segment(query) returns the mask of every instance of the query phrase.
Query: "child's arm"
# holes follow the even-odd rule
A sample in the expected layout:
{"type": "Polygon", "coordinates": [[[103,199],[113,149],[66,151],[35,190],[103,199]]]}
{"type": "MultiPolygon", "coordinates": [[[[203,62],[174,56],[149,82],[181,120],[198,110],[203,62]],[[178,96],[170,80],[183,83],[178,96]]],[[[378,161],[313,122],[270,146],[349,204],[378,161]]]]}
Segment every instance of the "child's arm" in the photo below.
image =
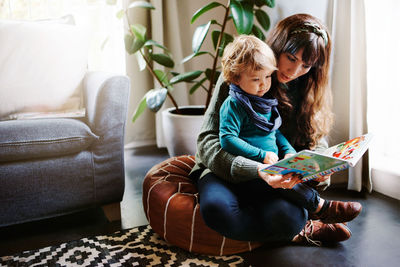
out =
{"type": "Polygon", "coordinates": [[[222,149],[232,154],[241,156],[258,161],[259,162],[263,162],[266,156],[266,152],[256,147],[251,145],[239,137],[241,126],[247,113],[239,104],[234,102],[229,96],[222,105],[220,111],[220,121],[219,136],[222,149]]]}
{"type": "Polygon", "coordinates": [[[290,157],[296,153],[296,151],[289,142],[283,134],[278,130],[276,130],[276,141],[279,151],[280,154],[284,156],[284,158],[290,157]]]}

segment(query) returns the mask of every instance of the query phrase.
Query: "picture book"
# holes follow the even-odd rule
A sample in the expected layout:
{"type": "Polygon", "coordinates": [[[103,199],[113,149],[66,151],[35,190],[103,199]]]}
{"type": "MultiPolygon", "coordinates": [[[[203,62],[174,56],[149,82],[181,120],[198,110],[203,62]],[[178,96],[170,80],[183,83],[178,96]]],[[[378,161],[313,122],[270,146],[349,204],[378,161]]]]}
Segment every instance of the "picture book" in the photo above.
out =
{"type": "Polygon", "coordinates": [[[289,158],[281,160],[263,169],[262,171],[272,174],[276,174],[283,175],[289,173],[301,174],[303,182],[331,174],[335,172],[349,168],[354,166],[367,150],[372,139],[373,135],[369,133],[328,148],[324,151],[318,151],[304,150],[297,153],[293,156],[289,158]]]}

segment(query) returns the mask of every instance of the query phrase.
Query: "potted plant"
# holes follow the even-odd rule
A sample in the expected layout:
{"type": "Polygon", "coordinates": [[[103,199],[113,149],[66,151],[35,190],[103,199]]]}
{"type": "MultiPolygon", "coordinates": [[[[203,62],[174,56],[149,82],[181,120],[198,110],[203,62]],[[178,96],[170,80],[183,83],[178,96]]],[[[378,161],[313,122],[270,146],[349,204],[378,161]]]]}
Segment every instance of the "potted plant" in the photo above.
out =
{"type": "Polygon", "coordinates": [[[136,109],[132,119],[134,123],[147,107],[155,113],[161,108],[167,97],[171,100],[173,107],[163,112],[163,128],[175,129],[175,133],[165,133],[167,148],[171,156],[182,154],[195,154],[197,134],[200,130],[201,122],[193,122],[193,115],[201,118],[208,106],[217,80],[220,74],[219,60],[227,44],[233,40],[233,36],[225,32],[227,23],[233,23],[238,34],[253,34],[264,41],[265,37],[263,30],[267,31],[270,26],[269,16],[262,8],[266,6],[273,8],[275,4],[275,0],[228,0],[225,4],[218,2],[211,2],[195,12],[191,20],[192,24],[204,14],[215,8],[224,8],[224,16],[221,21],[211,20],[197,27],[192,37],[192,54],[184,58],[181,63],[184,63],[197,57],[205,55],[211,56],[213,63],[211,67],[200,70],[196,70],[183,73],[178,73],[173,71],[175,63],[168,49],[163,45],[147,37],[147,28],[140,24],[131,24],[126,12],[131,8],[155,9],[151,3],[144,1],[134,1],[128,7],[117,14],[118,18],[127,17],[129,30],[125,37],[125,46],[127,53],[136,55],[140,70],[147,69],[157,81],[159,86],[150,90],[144,95],[136,109]],[[182,82],[191,83],[190,95],[200,88],[207,92],[205,105],[201,107],[180,107],[171,94],[174,85],[182,82]],[[202,45],[210,31],[214,51],[202,51],[202,45]],[[183,132],[191,140],[186,141],[175,135],[183,132]],[[154,62],[164,66],[166,71],[154,68],[154,62]],[[177,149],[171,148],[174,141],[178,141],[177,149]],[[167,122],[171,118],[180,122],[167,122]],[[187,133],[190,128],[195,133],[187,133]],[[163,52],[157,53],[155,48],[163,52]],[[176,126],[183,122],[184,126],[176,126]],[[255,25],[256,20],[260,26],[255,25]],[[190,117],[186,119],[182,116],[190,117]]]}

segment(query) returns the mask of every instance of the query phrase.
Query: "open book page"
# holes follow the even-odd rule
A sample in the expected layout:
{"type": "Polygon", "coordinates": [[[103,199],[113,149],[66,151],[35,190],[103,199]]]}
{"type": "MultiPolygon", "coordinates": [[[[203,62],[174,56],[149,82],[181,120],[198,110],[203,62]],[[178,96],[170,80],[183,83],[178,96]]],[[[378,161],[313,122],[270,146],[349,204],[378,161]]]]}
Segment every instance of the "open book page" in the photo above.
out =
{"type": "Polygon", "coordinates": [[[330,173],[348,168],[349,166],[346,161],[332,157],[319,154],[312,151],[305,150],[298,153],[292,157],[278,162],[262,170],[268,173],[284,175],[288,173],[294,173],[299,174],[304,178],[301,180],[306,181],[312,179],[330,174],[330,173]]]}
{"type": "Polygon", "coordinates": [[[372,134],[366,134],[334,146],[333,146],[322,152],[319,152],[307,150],[300,151],[293,156],[287,159],[281,160],[276,163],[266,167],[263,171],[271,174],[282,175],[293,173],[301,175],[304,181],[324,176],[342,170],[353,167],[366,151],[372,138],[372,134]]]}
{"type": "Polygon", "coordinates": [[[325,155],[330,156],[342,159],[348,161],[349,165],[353,167],[363,155],[368,148],[373,136],[371,133],[369,133],[352,139],[329,148],[322,153],[325,155]]]}

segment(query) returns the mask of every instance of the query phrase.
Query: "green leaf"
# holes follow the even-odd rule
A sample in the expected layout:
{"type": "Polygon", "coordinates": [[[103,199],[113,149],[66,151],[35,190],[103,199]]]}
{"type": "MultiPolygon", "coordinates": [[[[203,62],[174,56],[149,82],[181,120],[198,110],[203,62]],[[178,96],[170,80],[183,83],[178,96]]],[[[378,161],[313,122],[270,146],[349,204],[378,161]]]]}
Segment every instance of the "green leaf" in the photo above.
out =
{"type": "Polygon", "coordinates": [[[122,19],[125,14],[125,10],[123,9],[122,9],[116,13],[116,17],[119,19],[122,19]]]}
{"type": "Polygon", "coordinates": [[[134,113],[132,120],[132,122],[135,122],[139,116],[143,113],[146,108],[147,104],[146,103],[146,96],[144,96],[141,100],[139,104],[134,113]]]}
{"type": "Polygon", "coordinates": [[[191,22],[192,25],[196,19],[199,17],[204,13],[218,6],[224,6],[220,3],[216,2],[212,2],[210,3],[196,11],[192,17],[191,22]]]}
{"type": "Polygon", "coordinates": [[[193,94],[197,89],[203,85],[204,81],[208,80],[207,79],[207,77],[205,77],[193,85],[190,89],[189,94],[193,94]]]}
{"type": "MultiPolygon", "coordinates": [[[[168,73],[166,73],[161,70],[156,69],[154,72],[158,79],[162,82],[163,86],[166,86],[171,92],[173,89],[173,88],[170,84],[168,77],[168,73]]],[[[174,75],[178,75],[179,73],[174,74],[174,72],[171,73],[174,75]]]]}
{"type": "Polygon", "coordinates": [[[264,11],[260,9],[259,9],[255,11],[255,15],[257,20],[260,24],[262,28],[266,31],[268,31],[270,27],[270,19],[268,14],[264,11]]]}
{"type": "Polygon", "coordinates": [[[175,84],[183,81],[188,82],[193,80],[200,76],[203,72],[204,71],[190,71],[192,72],[188,72],[181,74],[180,74],[171,78],[170,83],[171,84],[175,84]]]}
{"type": "Polygon", "coordinates": [[[131,30],[136,37],[144,42],[146,41],[146,34],[147,28],[140,24],[133,24],[129,26],[131,26],[131,30]]]}
{"type": "Polygon", "coordinates": [[[217,81],[219,77],[221,72],[219,71],[215,71],[214,78],[212,82],[211,79],[211,74],[212,70],[208,68],[207,68],[205,72],[205,74],[208,80],[214,84],[216,84],[217,81]]]}
{"type": "Polygon", "coordinates": [[[208,68],[207,68],[205,72],[205,76],[206,76],[209,81],[210,79],[212,70],[208,68]]]}
{"type": "Polygon", "coordinates": [[[179,72],[171,71],[170,73],[174,76],[176,76],[180,74],[179,72]]]}
{"type": "Polygon", "coordinates": [[[144,1],[134,1],[136,2],[132,2],[128,7],[128,9],[133,8],[139,7],[149,9],[155,9],[155,8],[151,3],[144,1]]]}
{"type": "Polygon", "coordinates": [[[203,51],[199,51],[201,52],[193,53],[190,55],[184,58],[181,62],[182,63],[184,63],[195,57],[205,54],[209,54],[209,52],[203,51]]]}
{"type": "Polygon", "coordinates": [[[218,21],[214,20],[209,21],[211,22],[211,24],[217,25],[221,27],[222,27],[222,24],[218,23],[218,21]]]}
{"type": "Polygon", "coordinates": [[[174,62],[170,56],[165,54],[150,54],[151,59],[162,65],[169,68],[173,68],[174,66],[174,62]]]}
{"type": "Polygon", "coordinates": [[[275,0],[264,0],[265,4],[269,7],[271,8],[275,7],[275,0]]]}
{"type": "Polygon", "coordinates": [[[234,38],[234,37],[229,34],[225,33],[224,33],[222,41],[220,45],[220,46],[219,50],[220,48],[219,56],[222,56],[223,54],[223,52],[226,46],[231,42],[233,42],[234,38]]]}
{"type": "Polygon", "coordinates": [[[128,54],[133,54],[143,47],[144,43],[142,40],[140,40],[129,34],[126,34],[124,39],[125,45],[125,50],[126,50],[128,54]]]}
{"type": "Polygon", "coordinates": [[[216,49],[218,41],[218,39],[220,35],[220,30],[216,30],[211,33],[211,37],[214,49],[216,49]]]}
{"type": "Polygon", "coordinates": [[[255,5],[259,7],[266,5],[271,8],[273,8],[275,5],[275,0],[254,0],[255,5]]]}
{"type": "MultiPolygon", "coordinates": [[[[224,33],[220,44],[219,51],[219,56],[222,56],[224,50],[227,44],[233,41],[235,39],[230,34],[224,33]]],[[[218,49],[216,48],[218,41],[218,39],[220,35],[220,31],[218,30],[216,30],[211,33],[212,40],[214,47],[214,49],[218,49]]]]}
{"type": "Polygon", "coordinates": [[[251,31],[252,27],[254,23],[253,4],[248,2],[244,2],[242,5],[244,13],[243,14],[243,20],[244,24],[245,34],[249,34],[251,31]]]}
{"type": "Polygon", "coordinates": [[[199,51],[200,49],[202,44],[204,41],[210,27],[211,23],[211,21],[206,24],[201,25],[197,27],[193,35],[192,42],[192,49],[194,53],[200,52],[199,51]]]}
{"type": "Polygon", "coordinates": [[[233,1],[230,3],[231,14],[234,21],[234,24],[236,28],[239,33],[242,31],[238,29],[240,28],[238,27],[242,27],[243,21],[243,9],[240,3],[235,0],[231,0],[233,1]]]}
{"type": "Polygon", "coordinates": [[[165,85],[169,83],[168,78],[168,77],[167,73],[166,73],[161,70],[156,69],[155,71],[154,69],[154,72],[159,80],[165,85]]]}
{"type": "Polygon", "coordinates": [[[146,62],[141,53],[137,52],[135,54],[136,58],[139,68],[140,71],[144,71],[142,70],[146,69],[146,62]]]}
{"type": "Polygon", "coordinates": [[[169,53],[169,50],[164,46],[153,40],[147,40],[144,45],[145,47],[154,46],[158,47],[164,50],[164,51],[169,53]]]}
{"type": "Polygon", "coordinates": [[[261,29],[255,25],[253,25],[252,33],[258,38],[259,38],[259,39],[264,41],[265,40],[265,36],[261,29]]]}
{"type": "Polygon", "coordinates": [[[147,92],[145,96],[146,98],[146,102],[147,106],[151,111],[156,112],[160,109],[163,104],[164,103],[167,96],[167,91],[169,91],[165,88],[160,88],[156,89],[152,89],[147,92]]]}
{"type": "Polygon", "coordinates": [[[265,6],[265,2],[262,0],[254,0],[255,5],[259,7],[263,6],[264,4],[265,6]]]}
{"type": "Polygon", "coordinates": [[[253,6],[251,3],[243,2],[242,1],[243,5],[239,1],[235,0],[232,0],[230,6],[231,11],[234,24],[236,29],[239,34],[249,34],[251,31],[253,24],[253,6]]]}

